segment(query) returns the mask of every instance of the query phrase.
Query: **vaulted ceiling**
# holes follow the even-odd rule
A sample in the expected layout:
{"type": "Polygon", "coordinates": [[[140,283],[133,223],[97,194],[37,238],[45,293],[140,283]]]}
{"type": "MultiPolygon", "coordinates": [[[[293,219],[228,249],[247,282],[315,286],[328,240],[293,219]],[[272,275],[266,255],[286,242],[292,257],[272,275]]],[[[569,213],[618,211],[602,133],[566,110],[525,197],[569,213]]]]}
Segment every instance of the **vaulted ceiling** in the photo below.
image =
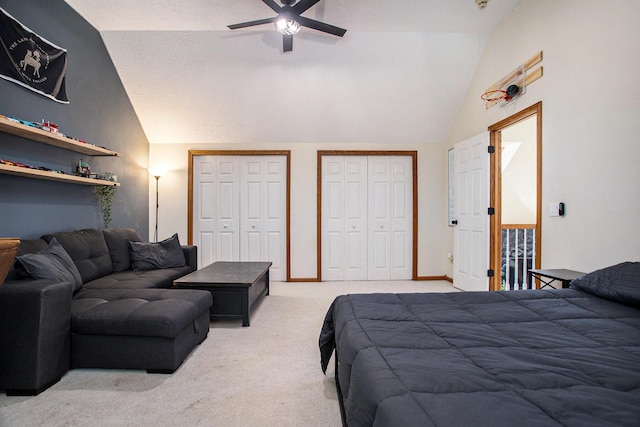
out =
{"type": "Polygon", "coordinates": [[[299,142],[438,143],[445,142],[491,31],[524,0],[490,0],[486,8],[479,9],[474,0],[412,0],[400,2],[373,0],[322,0],[302,15],[347,29],[346,35],[341,38],[304,28],[294,37],[293,52],[282,53],[282,37],[271,24],[231,31],[226,25],[276,16],[261,0],[160,0],[156,1],[106,0],[65,0],[99,31],[148,138],[151,143],[295,143],[299,142]]]}

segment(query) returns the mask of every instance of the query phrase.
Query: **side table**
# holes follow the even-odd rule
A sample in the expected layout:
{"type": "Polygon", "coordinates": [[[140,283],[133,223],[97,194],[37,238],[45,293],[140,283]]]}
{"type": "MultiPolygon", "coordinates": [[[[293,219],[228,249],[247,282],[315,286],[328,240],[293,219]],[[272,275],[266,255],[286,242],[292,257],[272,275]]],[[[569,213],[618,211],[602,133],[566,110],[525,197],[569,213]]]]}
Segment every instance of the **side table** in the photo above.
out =
{"type": "Polygon", "coordinates": [[[554,281],[558,281],[562,283],[562,288],[568,288],[571,281],[587,273],[565,269],[531,269],[529,272],[529,283],[533,283],[534,277],[544,284],[539,287],[541,289],[547,286],[554,287],[550,284],[554,281]],[[548,279],[546,281],[542,278],[548,279]]]}

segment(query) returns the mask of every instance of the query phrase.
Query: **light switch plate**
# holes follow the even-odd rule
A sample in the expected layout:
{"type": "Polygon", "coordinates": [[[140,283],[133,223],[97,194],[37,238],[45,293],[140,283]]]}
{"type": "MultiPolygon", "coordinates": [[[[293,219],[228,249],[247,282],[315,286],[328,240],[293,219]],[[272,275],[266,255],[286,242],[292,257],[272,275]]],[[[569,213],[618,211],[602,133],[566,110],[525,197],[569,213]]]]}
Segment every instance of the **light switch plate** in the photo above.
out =
{"type": "Polygon", "coordinates": [[[549,216],[554,217],[558,217],[559,215],[559,202],[550,202],[549,205],[549,216]]]}

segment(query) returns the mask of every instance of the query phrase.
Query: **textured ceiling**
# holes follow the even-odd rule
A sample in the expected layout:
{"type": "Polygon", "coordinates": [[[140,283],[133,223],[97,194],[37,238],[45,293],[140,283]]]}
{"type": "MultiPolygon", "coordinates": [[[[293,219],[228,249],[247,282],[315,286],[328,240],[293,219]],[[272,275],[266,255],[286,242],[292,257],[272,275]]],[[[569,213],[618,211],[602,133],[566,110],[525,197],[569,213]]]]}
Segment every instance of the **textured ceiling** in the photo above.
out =
{"type": "MultiPolygon", "coordinates": [[[[388,0],[322,0],[303,14],[311,19],[323,20],[351,31],[368,32],[400,31],[405,32],[463,32],[488,33],[519,4],[522,0],[490,0],[487,7],[481,10],[477,7],[474,0],[409,0],[400,2],[388,0]]],[[[100,31],[228,31],[225,25],[273,16],[274,12],[260,0],[103,0],[65,0],[100,31]]]]}
{"type": "Polygon", "coordinates": [[[480,10],[473,0],[409,0],[401,2],[373,0],[322,0],[302,15],[347,29],[346,37],[340,38],[304,28],[294,37],[293,52],[283,54],[281,36],[269,25],[231,31],[225,25],[275,16],[274,12],[260,0],[65,0],[100,32],[150,142],[155,143],[264,142],[329,142],[408,143],[445,141],[491,31],[518,6],[522,0],[491,0],[485,9],[480,10]]]}

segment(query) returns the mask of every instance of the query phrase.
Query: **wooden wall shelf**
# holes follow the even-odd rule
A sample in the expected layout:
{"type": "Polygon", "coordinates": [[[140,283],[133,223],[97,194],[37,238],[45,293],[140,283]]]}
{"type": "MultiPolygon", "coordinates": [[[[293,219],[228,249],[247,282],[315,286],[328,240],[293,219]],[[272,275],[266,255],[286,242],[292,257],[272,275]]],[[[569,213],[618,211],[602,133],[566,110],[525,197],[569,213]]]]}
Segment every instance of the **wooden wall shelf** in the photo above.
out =
{"type": "Polygon", "coordinates": [[[53,133],[14,122],[6,117],[0,115],[0,131],[53,146],[93,156],[120,156],[120,153],[101,147],[79,141],[53,133]]]}
{"type": "Polygon", "coordinates": [[[73,175],[56,173],[54,172],[15,166],[0,164],[0,174],[7,174],[30,178],[49,180],[77,184],[97,186],[100,185],[120,187],[120,182],[108,181],[100,179],[87,178],[73,175]]]}

